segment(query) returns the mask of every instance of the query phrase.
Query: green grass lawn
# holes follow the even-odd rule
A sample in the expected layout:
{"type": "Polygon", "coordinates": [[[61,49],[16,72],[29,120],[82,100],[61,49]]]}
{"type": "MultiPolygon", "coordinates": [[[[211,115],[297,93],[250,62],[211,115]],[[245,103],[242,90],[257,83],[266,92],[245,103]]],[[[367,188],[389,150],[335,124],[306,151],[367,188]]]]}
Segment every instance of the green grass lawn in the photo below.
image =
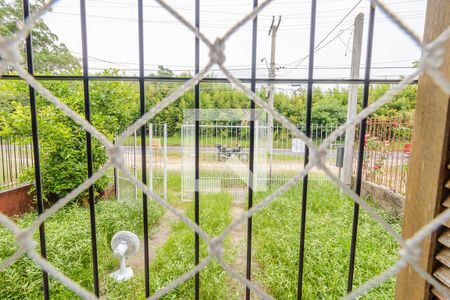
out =
{"type": "MultiPolygon", "coordinates": [[[[338,190],[328,181],[315,184],[310,184],[308,197],[303,294],[304,299],[336,299],[345,295],[346,289],[350,247],[353,206],[353,202],[340,194],[338,190]]],[[[301,187],[294,187],[254,217],[254,232],[255,248],[254,257],[259,265],[255,277],[266,287],[267,291],[278,299],[296,299],[299,249],[299,236],[301,205],[301,187]]],[[[355,286],[359,285],[385,270],[395,263],[398,258],[398,245],[391,236],[366,214],[361,211],[358,234],[355,278],[355,286]]],[[[365,294],[364,299],[394,299],[394,280],[391,280],[365,294]]],[[[396,230],[400,231],[400,221],[389,213],[378,210],[396,230]]],[[[259,199],[264,195],[258,194],[259,199]]]]}
{"type": "MultiPolygon", "coordinates": [[[[304,284],[303,299],[335,299],[345,295],[347,278],[353,204],[350,200],[340,194],[333,185],[325,181],[310,184],[308,200],[304,284]]],[[[254,216],[253,255],[253,278],[261,284],[266,291],[278,299],[296,299],[301,203],[301,187],[296,186],[274,201],[271,205],[254,216]]],[[[112,200],[98,202],[96,206],[97,217],[100,279],[101,291],[109,299],[144,299],[144,276],[142,271],[135,270],[136,276],[130,281],[118,283],[111,280],[108,275],[118,267],[118,261],[112,254],[109,243],[113,234],[120,230],[130,230],[142,237],[142,210],[140,201],[119,201],[112,200]]],[[[88,289],[92,289],[89,219],[88,209],[75,205],[70,205],[60,211],[46,222],[46,228],[49,260],[62,271],[88,289]]],[[[152,294],[193,267],[194,261],[194,232],[179,220],[171,222],[171,232],[164,244],[158,249],[150,267],[150,282],[152,294]]],[[[355,286],[360,284],[388,268],[397,258],[398,246],[388,234],[365,214],[361,212],[356,259],[355,286]]],[[[0,274],[0,299],[38,299],[42,297],[42,282],[41,271],[26,258],[22,258],[12,266],[0,274]]],[[[218,234],[232,221],[231,210],[233,203],[231,193],[201,193],[200,225],[211,237],[218,234]]],[[[230,276],[214,261],[201,272],[201,299],[241,299],[230,276]]],[[[185,212],[189,218],[193,218],[194,203],[180,201],[181,186],[179,172],[169,175],[168,190],[168,201],[185,212]]],[[[192,278],[166,295],[163,299],[192,299],[194,291],[194,279],[192,278]]],[[[365,299],[393,299],[394,280],[390,280],[364,295],[365,299]]],[[[13,236],[0,227],[0,260],[13,253],[15,248],[13,236]]],[[[52,279],[51,284],[51,295],[57,299],[74,299],[74,294],[52,279]]],[[[150,200],[149,218],[151,233],[162,214],[162,210],[150,200]]],[[[225,259],[232,264],[237,256],[229,237],[225,242],[225,259]]],[[[35,213],[30,213],[17,220],[21,226],[27,226],[35,217],[35,213]]],[[[400,221],[389,214],[380,211],[396,229],[400,230],[400,221]]],[[[201,257],[207,257],[207,246],[201,242],[201,257]]],[[[257,192],[255,201],[259,201],[267,192],[257,192]]]]}
{"type": "MultiPolygon", "coordinates": [[[[88,290],[92,290],[92,267],[89,210],[76,204],[70,204],[48,219],[45,225],[48,256],[48,260],[61,271],[88,290]]],[[[97,238],[101,294],[108,294],[109,299],[121,299],[132,297],[136,290],[143,289],[144,279],[139,275],[126,283],[118,284],[110,279],[109,274],[118,268],[118,259],[113,256],[110,246],[110,242],[114,233],[121,230],[129,230],[143,237],[142,203],[137,201],[129,202],[109,200],[96,203],[97,238]]],[[[28,258],[24,256],[0,274],[0,299],[42,299],[42,271],[28,258]]],[[[15,250],[14,237],[4,227],[0,227],[0,260],[12,255],[15,250]]],[[[75,294],[50,277],[50,294],[53,299],[72,299],[76,298],[75,294]]],[[[158,222],[163,211],[152,202],[148,208],[150,229],[158,222]]],[[[16,220],[20,226],[24,227],[31,223],[36,217],[36,213],[32,212],[16,220]]],[[[37,232],[34,239],[39,240],[37,232]]]]}
{"type": "MultiPolygon", "coordinates": [[[[194,265],[194,231],[181,221],[177,221],[172,224],[172,233],[164,246],[160,248],[151,269],[153,288],[160,289],[167,285],[167,284],[191,269],[194,265]]],[[[232,204],[232,200],[230,195],[224,193],[220,195],[204,194],[202,198],[200,221],[201,227],[211,236],[217,235],[232,221],[229,212],[232,204]]],[[[201,299],[225,299],[233,293],[228,283],[229,277],[226,271],[216,262],[214,261],[201,271],[201,299]]],[[[194,279],[192,278],[169,293],[165,298],[170,299],[192,299],[194,296],[194,279]]],[[[208,255],[206,242],[200,241],[200,259],[204,258],[208,255]]],[[[185,204],[187,216],[193,219],[194,211],[194,207],[192,202],[185,204]]],[[[229,241],[225,240],[225,248],[229,250],[229,241]]],[[[230,250],[226,255],[229,260],[232,255],[230,250]]]]}

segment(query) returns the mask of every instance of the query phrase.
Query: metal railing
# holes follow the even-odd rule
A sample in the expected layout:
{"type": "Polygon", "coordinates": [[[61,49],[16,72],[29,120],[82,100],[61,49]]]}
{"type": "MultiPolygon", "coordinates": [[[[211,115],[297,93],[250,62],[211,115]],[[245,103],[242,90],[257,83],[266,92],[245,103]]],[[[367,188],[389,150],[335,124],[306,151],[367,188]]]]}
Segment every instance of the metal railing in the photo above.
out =
{"type": "MultiPolygon", "coordinates": [[[[150,123],[145,126],[146,137],[147,171],[148,185],[150,189],[167,200],[168,163],[167,150],[167,124],[154,124],[150,123]]],[[[121,148],[124,155],[124,164],[135,177],[139,177],[142,171],[141,160],[142,162],[141,147],[141,137],[138,132],[134,132],[132,136],[122,144],[121,148]]],[[[114,174],[115,190],[117,199],[138,199],[141,193],[136,185],[123,175],[120,170],[115,170],[114,174]]]]}
{"type": "Polygon", "coordinates": [[[14,137],[0,137],[0,191],[13,188],[23,183],[25,181],[20,177],[23,171],[33,166],[32,145],[28,143],[22,143],[14,137]]]}
{"type": "MultiPolygon", "coordinates": [[[[312,0],[309,48],[309,65],[307,78],[287,79],[278,79],[256,78],[257,29],[258,25],[257,17],[253,18],[252,33],[252,39],[251,78],[238,78],[244,83],[250,83],[250,90],[255,93],[257,83],[268,83],[307,84],[306,120],[304,131],[307,137],[311,137],[313,130],[311,118],[312,112],[312,93],[314,84],[338,83],[343,84],[364,84],[363,109],[368,105],[369,91],[369,85],[376,83],[397,83],[401,80],[388,80],[370,79],[370,72],[372,47],[375,13],[375,6],[370,7],[370,12],[368,42],[366,58],[366,73],[364,79],[319,79],[313,77],[315,48],[316,10],[317,0],[312,0]]],[[[169,81],[188,82],[192,78],[154,77],[145,77],[144,69],[143,0],[138,0],[137,12],[138,16],[139,68],[139,76],[89,76],[87,34],[86,5],[85,0],[80,0],[81,36],[83,76],[75,76],[54,75],[46,76],[35,75],[36,80],[75,80],[82,81],[84,85],[85,113],[86,120],[90,121],[91,116],[89,90],[89,82],[95,80],[118,81],[138,81],[140,91],[140,111],[142,116],[146,113],[144,85],[146,81],[169,81]]],[[[35,164],[36,191],[38,214],[42,214],[44,210],[41,183],[36,101],[35,90],[30,85],[30,101],[33,144],[33,152],[35,164]]],[[[299,257],[298,266],[298,299],[302,299],[302,290],[304,269],[303,265],[305,248],[306,208],[308,193],[308,175],[303,178],[299,257]]],[[[96,229],[94,188],[89,186],[89,198],[94,295],[100,296],[96,229]]],[[[147,201],[147,194],[143,192],[142,197],[143,202],[145,293],[146,297],[150,297],[150,284],[148,243],[149,237],[147,201]]],[[[353,275],[355,267],[356,244],[358,223],[359,205],[355,203],[351,243],[350,260],[347,289],[349,293],[353,288],[353,275]]],[[[247,226],[247,244],[246,279],[251,281],[252,267],[252,217],[248,217],[247,226]]],[[[200,123],[195,121],[195,145],[194,152],[195,182],[200,180],[200,123]]],[[[147,174],[146,133],[141,129],[141,181],[146,185],[148,181],[147,174]]],[[[249,128],[249,174],[254,172],[255,134],[254,121],[250,121],[249,128]]],[[[364,153],[364,145],[360,137],[360,148],[358,160],[355,192],[360,195],[364,153]]],[[[29,34],[26,40],[26,51],[28,72],[34,76],[32,38],[29,34]]],[[[92,160],[91,134],[86,130],[86,138],[88,173],[87,178],[93,175],[92,160]]],[[[200,260],[200,238],[197,230],[194,234],[195,245],[193,265],[199,266],[200,260]]],[[[45,259],[47,255],[44,224],[40,224],[39,231],[41,255],[45,259]]],[[[195,75],[200,74],[200,41],[197,35],[195,41],[195,75]]],[[[199,225],[200,206],[199,201],[199,189],[195,188],[194,196],[195,209],[194,216],[194,222],[199,225]]],[[[50,299],[48,273],[43,270],[43,283],[44,299],[50,299]]],[[[253,208],[253,178],[249,175],[248,195],[248,209],[253,208]]],[[[197,82],[194,88],[194,109],[200,109],[200,86],[197,82]]],[[[200,0],[195,0],[195,28],[200,29],[200,0]]],[[[195,299],[199,299],[200,291],[200,272],[195,272],[195,299]]],[[[23,0],[24,12],[24,20],[30,16],[29,7],[29,0],[23,0]]],[[[229,78],[203,78],[204,82],[228,82],[229,78]]],[[[304,166],[308,164],[310,151],[306,146],[304,156],[304,166]]],[[[22,78],[15,75],[6,75],[1,78],[7,80],[16,80],[22,78]]],[[[364,119],[361,124],[361,137],[365,136],[366,124],[364,119]]],[[[250,299],[251,289],[246,285],[246,300],[250,299]]],[[[255,101],[249,99],[251,110],[256,109],[255,101]]],[[[258,0],[253,0],[253,9],[258,8],[258,0]]]]}
{"type": "MultiPolygon", "coordinates": [[[[199,202],[199,189],[195,188],[195,210],[193,223],[171,206],[146,189],[147,179],[146,149],[145,145],[146,135],[145,131],[141,130],[141,145],[142,189],[146,191],[142,196],[143,206],[145,274],[145,296],[150,297],[149,239],[147,201],[147,193],[156,201],[174,213],[195,231],[194,262],[195,268],[157,294],[161,295],[191,276],[195,276],[195,300],[200,298],[200,271],[212,258],[217,257],[222,266],[226,265],[220,258],[221,242],[233,228],[229,227],[218,237],[210,239],[201,228],[199,222],[200,207],[199,202]],[[210,253],[208,257],[200,263],[200,237],[208,243],[210,253]]],[[[371,80],[370,73],[371,67],[375,12],[376,7],[382,5],[374,0],[370,8],[369,28],[364,80],[346,80],[334,79],[322,81],[313,77],[316,28],[316,0],[311,0],[311,13],[308,78],[285,80],[274,80],[270,82],[307,83],[306,121],[305,132],[307,137],[312,137],[312,97],[313,85],[320,82],[347,83],[363,83],[364,87],[362,102],[363,110],[368,106],[370,84],[381,81],[371,80]]],[[[84,85],[85,118],[89,123],[90,115],[89,80],[133,80],[139,82],[140,92],[140,111],[143,118],[128,129],[134,131],[140,121],[144,122],[151,118],[146,115],[144,83],[146,80],[157,81],[157,77],[148,78],[144,76],[143,0],[138,0],[139,73],[139,77],[95,78],[88,75],[88,56],[85,0],[80,0],[80,10],[82,35],[83,73],[82,77],[59,76],[35,77],[39,79],[62,80],[68,79],[82,80],[84,85]]],[[[398,237],[391,227],[387,224],[358,197],[361,191],[365,149],[364,140],[367,130],[366,114],[362,113],[351,122],[362,120],[360,128],[355,190],[356,194],[340,185],[355,201],[349,259],[349,268],[347,289],[349,293],[353,289],[359,210],[359,204],[367,211],[393,235],[399,239],[405,252],[398,264],[416,262],[410,255],[410,244],[398,237]]],[[[252,273],[252,217],[262,206],[261,202],[267,205],[277,196],[270,196],[253,207],[253,176],[255,157],[255,125],[252,117],[249,126],[249,165],[248,206],[249,212],[234,224],[247,220],[247,246],[246,277],[242,278],[228,268],[228,272],[245,284],[246,292],[246,299],[250,299],[251,290],[264,294],[250,282],[252,273]]],[[[210,49],[210,65],[217,64],[225,71],[223,64],[224,56],[220,46],[235,31],[243,24],[239,23],[214,45],[198,31],[200,27],[200,0],[195,0],[195,26],[188,27],[195,33],[195,82],[185,78],[179,79],[187,82],[186,86],[179,90],[179,94],[195,84],[195,99],[194,108],[200,109],[200,88],[199,83],[206,74],[205,70],[200,73],[200,36],[210,49]]],[[[63,277],[30,248],[29,237],[10,223],[2,220],[15,234],[23,233],[18,254],[14,255],[14,260],[26,253],[43,268],[43,288],[45,300],[50,298],[48,276],[49,272],[80,295],[90,297],[90,293],[81,288],[75,283],[63,277]]],[[[37,87],[31,76],[26,78],[30,84],[30,99],[33,146],[38,214],[45,214],[42,199],[36,102],[35,90],[31,85],[37,87]]],[[[254,94],[257,83],[268,80],[257,81],[256,74],[257,32],[258,25],[257,12],[271,1],[262,2],[262,6],[258,6],[258,0],[253,0],[253,14],[248,15],[247,20],[252,20],[252,42],[251,77],[245,80],[250,83],[250,89],[245,89],[246,93],[251,96],[249,100],[251,109],[255,108],[257,100],[260,105],[264,103],[254,94]]],[[[301,300],[303,283],[306,221],[308,193],[308,177],[306,172],[297,174],[297,179],[303,179],[301,221],[299,241],[298,282],[297,298],[301,300]]],[[[93,175],[92,160],[91,133],[101,139],[111,153],[111,165],[120,166],[120,156],[115,153],[116,148],[91,126],[75,115],[71,115],[69,108],[64,107],[56,99],[51,100],[86,129],[86,139],[88,171],[87,178],[93,175]]],[[[82,187],[89,187],[89,200],[94,291],[95,296],[100,296],[97,256],[95,205],[92,182],[87,180],[82,187]]],[[[316,164],[327,170],[321,163],[321,154],[308,139],[299,133],[310,146],[305,148],[304,161],[305,166],[312,166],[316,164]]],[[[200,179],[200,123],[195,121],[195,183],[200,179]]],[[[41,257],[47,257],[46,249],[44,221],[52,212],[44,216],[31,226],[39,226],[41,257]]],[[[26,39],[26,49],[28,73],[33,76],[33,51],[30,34],[26,39]]],[[[432,75],[438,77],[436,67],[429,63],[402,81],[403,86],[412,82],[416,75],[429,70],[436,71],[432,75]]],[[[175,12],[165,2],[157,1],[187,26],[188,22],[175,12]]],[[[400,21],[396,23],[418,44],[423,45],[400,21]]],[[[30,16],[28,0],[23,0],[25,20],[30,16]]],[[[240,82],[228,73],[226,78],[236,84],[240,82]]],[[[283,120],[275,111],[265,108],[279,120],[283,120]]],[[[380,6],[391,19],[395,19],[384,6],[380,6]]],[[[57,205],[63,206],[71,198],[67,197],[57,205]]],[[[17,79],[17,76],[10,76],[4,79],[17,79]]],[[[443,288],[437,282],[432,283],[436,287],[443,288]]],[[[157,107],[153,112],[158,113],[162,108],[157,107]]],[[[427,52],[424,59],[433,57],[427,52]]],[[[206,79],[219,82],[224,79],[206,79]]],[[[171,98],[167,98],[165,103],[170,103],[171,98]]],[[[380,277],[375,280],[383,280],[387,278],[380,277]]],[[[436,51],[437,46],[429,48],[436,51]]],[[[434,229],[427,230],[426,235],[434,229]]],[[[371,109],[362,111],[369,113],[371,109]]],[[[384,98],[379,103],[388,100],[384,98]]],[[[291,125],[286,120],[284,124],[291,125]]],[[[334,178],[331,173],[327,176],[334,178]]],[[[243,89],[243,85],[238,86],[243,89]]]]}
{"type": "MultiPolygon", "coordinates": [[[[379,118],[371,118],[367,120],[367,128],[364,140],[365,155],[363,162],[363,180],[371,182],[385,186],[392,191],[404,195],[406,190],[406,185],[409,163],[409,158],[412,147],[411,144],[412,120],[400,118],[391,119],[379,118]]],[[[356,160],[354,166],[354,171],[356,174],[356,160]]]]}

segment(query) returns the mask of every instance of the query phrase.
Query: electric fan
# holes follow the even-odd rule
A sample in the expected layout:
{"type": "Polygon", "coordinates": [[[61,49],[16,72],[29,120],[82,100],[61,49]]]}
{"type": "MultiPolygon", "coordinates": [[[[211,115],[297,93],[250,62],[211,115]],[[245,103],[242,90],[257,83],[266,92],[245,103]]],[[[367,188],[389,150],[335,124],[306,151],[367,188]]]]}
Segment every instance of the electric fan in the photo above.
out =
{"type": "Polygon", "coordinates": [[[118,231],[113,237],[111,241],[111,247],[113,251],[114,255],[120,258],[120,269],[114,272],[110,276],[118,281],[123,281],[131,279],[133,276],[133,271],[131,267],[126,267],[126,257],[135,256],[140,246],[140,242],[138,238],[134,233],[127,231],[118,231]]]}

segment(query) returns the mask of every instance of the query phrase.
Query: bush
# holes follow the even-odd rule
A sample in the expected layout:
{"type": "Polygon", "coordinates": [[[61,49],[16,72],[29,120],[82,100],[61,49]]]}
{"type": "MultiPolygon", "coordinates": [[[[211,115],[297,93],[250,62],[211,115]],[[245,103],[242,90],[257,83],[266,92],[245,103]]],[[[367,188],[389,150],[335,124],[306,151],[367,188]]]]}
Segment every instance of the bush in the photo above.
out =
{"type": "MultiPolygon", "coordinates": [[[[41,161],[41,168],[43,192],[46,199],[61,198],[82,183],[87,179],[87,165],[86,134],[83,128],[67,117],[58,109],[38,95],[37,101],[39,138],[41,161]]],[[[128,84],[117,82],[95,83],[91,85],[91,100],[92,122],[96,128],[112,140],[116,133],[123,130],[137,116],[133,115],[137,109],[137,101],[133,102],[134,95],[128,84]]],[[[29,106],[19,102],[12,102],[12,112],[4,112],[0,117],[0,136],[14,136],[22,142],[31,142],[31,120],[29,106]]],[[[56,96],[80,115],[84,115],[84,102],[83,87],[80,82],[46,82],[47,87],[56,96]]],[[[107,155],[105,149],[96,138],[92,138],[93,166],[94,172],[100,168],[107,160],[107,155]]],[[[108,182],[108,178],[104,176],[96,182],[95,187],[96,194],[104,190],[108,182]]],[[[34,169],[30,168],[21,175],[21,181],[34,182],[34,169]]],[[[79,197],[86,198],[86,192],[79,197]]],[[[21,99],[19,93],[16,98],[21,99]]]]}

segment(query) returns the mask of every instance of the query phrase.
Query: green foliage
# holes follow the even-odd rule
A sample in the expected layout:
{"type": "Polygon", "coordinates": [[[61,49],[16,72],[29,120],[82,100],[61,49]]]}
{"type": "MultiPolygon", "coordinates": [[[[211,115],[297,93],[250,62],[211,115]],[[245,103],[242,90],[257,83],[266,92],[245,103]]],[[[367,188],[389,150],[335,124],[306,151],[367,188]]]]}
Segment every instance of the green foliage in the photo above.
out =
{"type": "MultiPolygon", "coordinates": [[[[33,60],[36,72],[48,74],[57,74],[73,72],[79,70],[80,66],[78,59],[71,54],[66,45],[58,42],[58,37],[52,33],[46,24],[41,19],[33,27],[32,33],[33,37],[33,60]]],[[[23,23],[23,15],[22,0],[16,0],[11,1],[5,0],[0,0],[0,34],[4,36],[9,36],[18,30],[18,25],[23,23]]],[[[44,0],[32,1],[31,8],[32,13],[37,11],[43,6],[44,0]]],[[[25,49],[20,50],[23,57],[25,49]]]]}
{"type": "Polygon", "coordinates": [[[341,124],[345,122],[346,118],[347,111],[346,107],[340,104],[337,99],[330,98],[332,99],[321,99],[317,101],[313,104],[312,113],[312,124],[341,124]]]}
{"type": "Polygon", "coordinates": [[[29,100],[28,89],[28,85],[23,81],[0,80],[0,113],[7,113],[12,112],[13,108],[13,102],[18,102],[24,105],[27,105],[29,100]]]}
{"type": "MultiPolygon", "coordinates": [[[[49,199],[62,197],[86,180],[87,172],[86,133],[80,126],[66,116],[58,109],[39,96],[37,100],[38,112],[38,123],[41,163],[41,170],[44,195],[49,199]]],[[[111,140],[117,132],[124,130],[136,116],[137,102],[132,92],[133,88],[130,84],[118,82],[95,82],[90,85],[92,123],[111,140]]],[[[0,117],[0,136],[14,136],[24,142],[29,142],[31,135],[30,108],[18,102],[12,102],[12,112],[1,112],[0,117]]],[[[60,81],[49,81],[44,84],[53,94],[79,114],[84,116],[84,106],[83,87],[80,82],[60,81]]],[[[92,141],[93,161],[94,172],[106,162],[107,156],[104,148],[94,137],[92,141]]],[[[108,180],[105,176],[95,183],[95,189],[97,193],[105,189],[108,180]]],[[[22,180],[33,182],[34,178],[34,170],[30,168],[22,174],[22,180]]],[[[22,90],[18,89],[17,93],[20,100],[22,90]]],[[[117,74],[110,71],[112,75],[117,74]]],[[[85,197],[84,193],[81,198],[85,197]]]]}
{"type": "MultiPolygon", "coordinates": [[[[408,118],[412,118],[412,113],[415,109],[417,89],[417,85],[409,85],[401,91],[401,92],[394,96],[392,100],[388,103],[379,108],[374,114],[376,116],[383,116],[391,118],[396,117],[408,118]]],[[[371,103],[378,99],[386,93],[391,87],[390,85],[377,85],[372,88],[369,101],[371,103]]]]}
{"type": "MultiPolygon", "coordinates": [[[[48,74],[57,74],[79,71],[80,63],[77,58],[72,55],[66,45],[58,42],[58,36],[52,33],[44,21],[40,20],[33,27],[33,61],[36,72],[48,74]]],[[[4,36],[9,36],[16,32],[19,24],[23,23],[23,15],[22,0],[16,0],[10,1],[4,0],[0,0],[0,34],[4,36]]],[[[31,3],[31,13],[35,12],[43,6],[44,1],[38,0],[31,3]]],[[[24,48],[20,50],[23,57],[25,50],[24,48]]]]}

